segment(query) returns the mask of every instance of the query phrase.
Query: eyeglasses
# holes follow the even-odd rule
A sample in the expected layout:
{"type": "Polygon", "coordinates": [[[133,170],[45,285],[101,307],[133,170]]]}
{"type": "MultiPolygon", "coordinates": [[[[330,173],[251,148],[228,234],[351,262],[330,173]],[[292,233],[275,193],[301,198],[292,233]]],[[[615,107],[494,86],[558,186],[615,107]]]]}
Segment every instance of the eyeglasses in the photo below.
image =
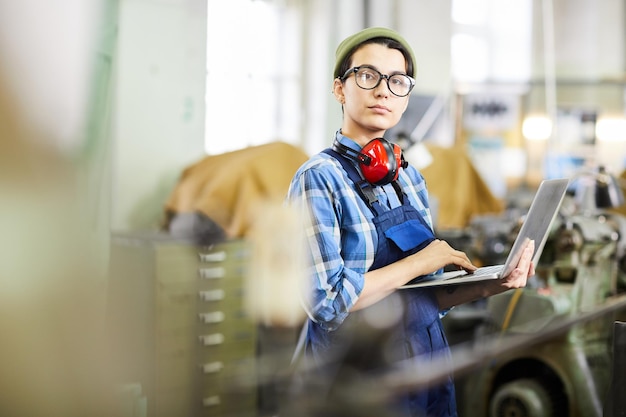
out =
{"type": "Polygon", "coordinates": [[[411,91],[415,84],[415,80],[411,77],[405,74],[401,74],[386,75],[381,73],[373,67],[365,65],[354,67],[346,71],[341,78],[342,83],[346,79],[353,73],[355,74],[355,82],[361,89],[370,90],[376,88],[380,83],[382,79],[386,80],[388,88],[392,94],[401,97],[407,96],[411,91]]]}

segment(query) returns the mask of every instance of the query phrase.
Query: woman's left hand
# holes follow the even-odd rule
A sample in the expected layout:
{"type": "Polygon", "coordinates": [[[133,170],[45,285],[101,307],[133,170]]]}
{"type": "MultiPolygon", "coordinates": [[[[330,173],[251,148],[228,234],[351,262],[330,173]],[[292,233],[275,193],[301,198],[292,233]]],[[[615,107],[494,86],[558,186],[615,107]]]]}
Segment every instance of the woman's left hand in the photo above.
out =
{"type": "Polygon", "coordinates": [[[503,278],[492,282],[496,285],[490,285],[490,290],[494,291],[489,293],[492,295],[511,289],[522,288],[526,286],[529,277],[532,277],[535,273],[535,267],[532,260],[535,245],[534,241],[529,241],[527,245],[524,249],[519,261],[516,267],[510,274],[503,278]]]}

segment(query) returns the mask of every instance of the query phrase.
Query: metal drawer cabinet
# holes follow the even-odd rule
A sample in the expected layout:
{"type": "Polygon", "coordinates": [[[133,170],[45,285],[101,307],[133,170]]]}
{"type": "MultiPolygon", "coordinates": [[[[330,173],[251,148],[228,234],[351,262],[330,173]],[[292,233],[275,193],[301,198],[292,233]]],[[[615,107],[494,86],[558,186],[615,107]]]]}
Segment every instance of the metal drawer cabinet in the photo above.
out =
{"type": "Polygon", "coordinates": [[[246,242],[241,240],[224,242],[210,247],[202,247],[161,234],[128,233],[112,235],[107,310],[107,322],[109,349],[115,359],[115,367],[112,371],[119,384],[139,383],[147,398],[147,417],[196,416],[256,416],[257,394],[255,365],[257,337],[256,326],[248,317],[244,309],[245,281],[249,250],[246,242]]]}

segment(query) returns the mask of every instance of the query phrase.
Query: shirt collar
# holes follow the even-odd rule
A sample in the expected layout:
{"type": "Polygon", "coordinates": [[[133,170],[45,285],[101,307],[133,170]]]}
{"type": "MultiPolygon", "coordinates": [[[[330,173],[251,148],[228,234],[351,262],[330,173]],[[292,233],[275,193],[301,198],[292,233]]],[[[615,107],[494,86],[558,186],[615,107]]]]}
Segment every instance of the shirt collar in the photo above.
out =
{"type": "Polygon", "coordinates": [[[343,135],[340,130],[338,130],[335,137],[337,141],[343,145],[352,149],[357,152],[360,152],[362,148],[360,145],[353,140],[348,137],[343,135]]]}

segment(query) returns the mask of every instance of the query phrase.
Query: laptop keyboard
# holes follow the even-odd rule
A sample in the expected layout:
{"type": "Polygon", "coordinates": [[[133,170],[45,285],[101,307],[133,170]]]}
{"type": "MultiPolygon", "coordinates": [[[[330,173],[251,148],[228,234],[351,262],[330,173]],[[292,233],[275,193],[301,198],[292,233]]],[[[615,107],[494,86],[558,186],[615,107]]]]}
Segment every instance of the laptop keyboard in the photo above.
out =
{"type": "Polygon", "coordinates": [[[503,266],[504,265],[493,265],[489,266],[486,266],[478,268],[472,275],[476,275],[477,274],[481,275],[486,274],[498,273],[502,270],[503,266]]]}

